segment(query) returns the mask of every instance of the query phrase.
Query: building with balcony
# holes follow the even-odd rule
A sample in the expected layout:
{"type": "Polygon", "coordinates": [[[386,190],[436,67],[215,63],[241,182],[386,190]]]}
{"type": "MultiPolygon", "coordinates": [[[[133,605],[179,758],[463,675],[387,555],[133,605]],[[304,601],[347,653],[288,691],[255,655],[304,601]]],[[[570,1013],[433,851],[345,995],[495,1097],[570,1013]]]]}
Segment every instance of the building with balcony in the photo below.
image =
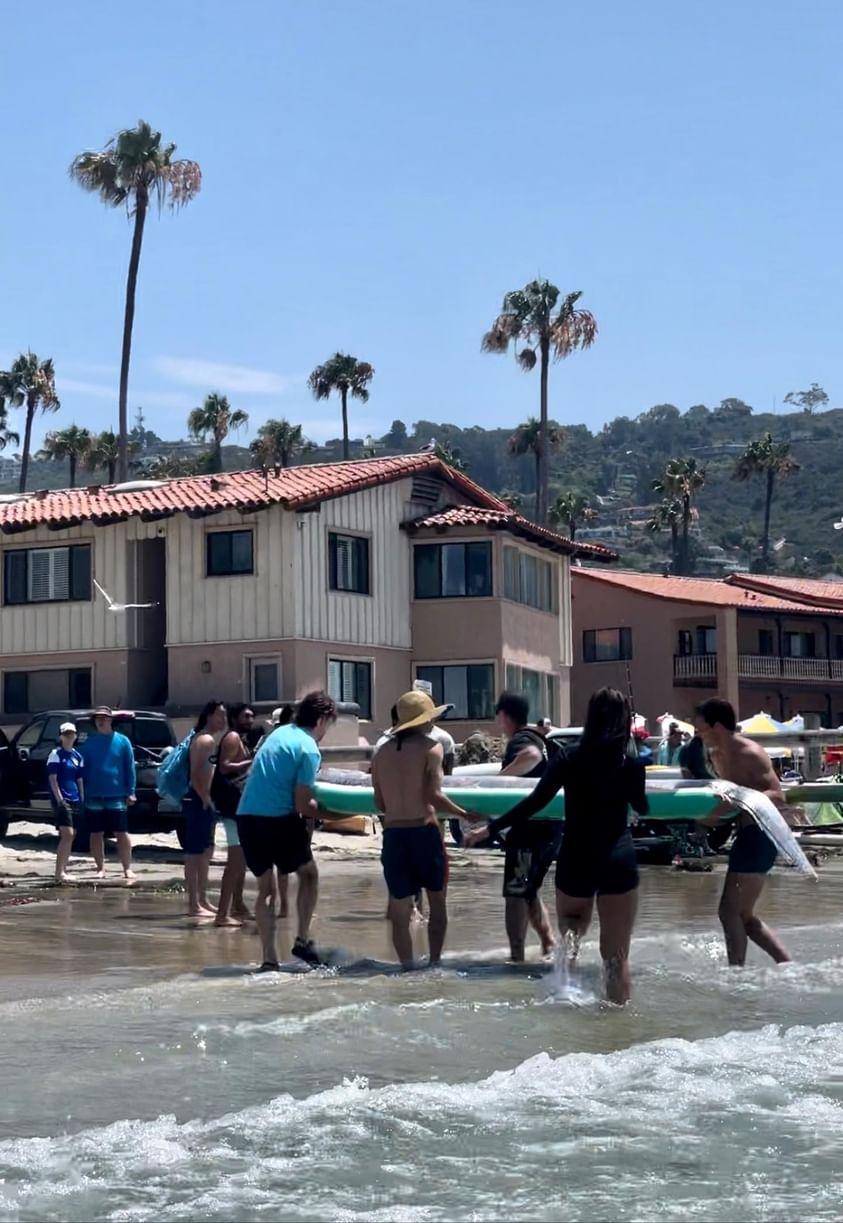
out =
{"type": "Polygon", "coordinates": [[[687,719],[705,697],[718,694],[732,701],[743,717],[763,709],[784,720],[796,714],[817,713],[823,726],[843,725],[843,584],[742,574],[720,579],[665,577],[642,573],[574,568],[572,572],[574,659],[572,674],[572,717],[581,719],[591,691],[607,683],[632,692],[637,711],[652,719],[667,711],[687,719]]]}
{"type": "Polygon", "coordinates": [[[363,732],[373,739],[389,721],[390,706],[415,678],[428,680],[436,698],[453,704],[454,733],[459,737],[493,722],[496,693],[508,684],[528,691],[535,715],[568,720],[571,658],[570,559],[615,560],[613,551],[539,528],[434,455],[428,453],[255,472],[249,471],[6,496],[0,504],[0,721],[15,726],[39,709],[104,702],[117,706],[162,708],[185,717],[210,698],[253,703],[263,712],[314,687],[359,705],[363,732]],[[145,605],[112,611],[96,584],[119,603],[145,605]]]}

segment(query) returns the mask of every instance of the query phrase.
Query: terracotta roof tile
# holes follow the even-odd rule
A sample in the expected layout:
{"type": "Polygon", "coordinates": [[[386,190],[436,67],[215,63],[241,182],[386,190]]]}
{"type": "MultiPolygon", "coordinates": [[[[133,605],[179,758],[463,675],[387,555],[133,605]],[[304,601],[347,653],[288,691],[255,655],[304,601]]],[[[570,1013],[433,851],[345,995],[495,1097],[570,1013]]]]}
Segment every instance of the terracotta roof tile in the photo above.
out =
{"type": "Polygon", "coordinates": [[[297,466],[266,474],[256,469],[167,480],[131,491],[114,491],[118,486],[111,486],[37,492],[0,502],[0,531],[11,533],[42,525],[60,529],[88,520],[102,526],[138,515],[146,519],[166,518],[180,511],[196,517],[226,509],[257,510],[279,503],[293,510],[416,475],[440,476],[468,498],[492,509],[508,509],[505,503],[431,454],[417,454],[328,464],[297,466]]]}
{"type": "Polygon", "coordinates": [[[839,582],[752,574],[735,574],[726,579],[731,584],[764,593],[811,603],[843,607],[843,582],[839,582]]]}
{"type": "Polygon", "coordinates": [[[587,557],[607,561],[617,560],[617,554],[604,545],[593,543],[578,543],[556,532],[532,522],[508,507],[504,510],[473,506],[457,506],[428,515],[403,525],[410,531],[426,528],[445,530],[452,527],[483,526],[498,530],[506,530],[563,554],[587,557]]]}
{"type": "Polygon", "coordinates": [[[665,577],[658,575],[628,571],[599,571],[575,568],[572,572],[577,580],[594,581],[627,589],[633,592],[678,602],[734,607],[738,610],[826,614],[843,615],[843,604],[838,608],[810,604],[738,586],[728,579],[689,578],[674,576],[665,577]]]}

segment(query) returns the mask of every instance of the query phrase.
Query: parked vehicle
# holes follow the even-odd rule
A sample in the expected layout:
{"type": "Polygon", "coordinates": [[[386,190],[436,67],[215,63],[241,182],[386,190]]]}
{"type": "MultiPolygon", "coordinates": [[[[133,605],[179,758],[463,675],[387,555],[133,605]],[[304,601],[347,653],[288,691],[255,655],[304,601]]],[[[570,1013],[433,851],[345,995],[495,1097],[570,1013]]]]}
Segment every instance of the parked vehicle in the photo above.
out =
{"type": "MultiPolygon", "coordinates": [[[[69,720],[76,725],[80,745],[93,730],[93,710],[65,710],[44,711],[36,715],[5,745],[0,744],[0,837],[5,836],[11,822],[53,823],[53,815],[47,780],[46,765],[49,754],[58,745],[60,725],[69,720]]],[[[163,756],[175,745],[175,737],[171,724],[165,715],[154,712],[121,710],[114,713],[114,729],[129,738],[133,745],[137,772],[136,804],[129,807],[129,833],[176,832],[181,843],[183,835],[181,808],[158,797],[155,786],[157,771],[163,756]]],[[[79,828],[79,849],[86,841],[87,829],[79,828]]]]}

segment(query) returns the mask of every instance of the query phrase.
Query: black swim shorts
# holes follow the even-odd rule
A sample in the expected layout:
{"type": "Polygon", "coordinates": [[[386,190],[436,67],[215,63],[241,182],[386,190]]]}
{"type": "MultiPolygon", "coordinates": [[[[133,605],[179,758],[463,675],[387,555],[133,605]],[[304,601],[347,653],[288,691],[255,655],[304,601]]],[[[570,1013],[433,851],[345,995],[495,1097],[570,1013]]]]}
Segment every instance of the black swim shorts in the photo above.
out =
{"type": "Polygon", "coordinates": [[[90,833],[102,833],[108,835],[113,835],[119,832],[128,833],[128,812],[126,799],[106,797],[108,798],[86,797],[85,805],[88,828],[90,833]]]}
{"type": "Polygon", "coordinates": [[[559,851],[562,835],[562,825],[559,821],[532,820],[522,827],[514,830],[506,837],[503,891],[503,897],[523,899],[530,903],[536,899],[546,876],[559,851]]]}
{"type": "Polygon", "coordinates": [[[777,852],[775,845],[757,824],[753,823],[738,829],[729,854],[728,871],[734,873],[744,873],[767,874],[776,862],[777,852]]]}
{"type": "Polygon", "coordinates": [[[628,830],[610,846],[605,848],[592,845],[575,845],[563,843],[557,863],[555,882],[556,889],[573,898],[590,898],[596,895],[621,895],[634,890],[639,885],[639,874],[634,846],[631,834],[628,830]]]}
{"type": "Polygon", "coordinates": [[[435,892],[443,891],[447,880],[447,857],[441,832],[437,824],[427,824],[422,826],[408,827],[389,827],[384,830],[381,859],[385,879],[389,893],[395,899],[404,899],[418,894],[422,889],[435,892]]]}
{"type": "Polygon", "coordinates": [[[254,876],[259,877],[275,866],[282,875],[294,873],[313,859],[309,831],[305,820],[298,813],[278,817],[268,816],[241,815],[236,818],[240,841],[248,869],[254,876]]]}
{"type": "Polygon", "coordinates": [[[183,846],[185,853],[192,855],[201,855],[214,846],[214,837],[217,814],[212,807],[206,808],[197,792],[190,787],[182,801],[182,813],[184,820],[183,846]]]}

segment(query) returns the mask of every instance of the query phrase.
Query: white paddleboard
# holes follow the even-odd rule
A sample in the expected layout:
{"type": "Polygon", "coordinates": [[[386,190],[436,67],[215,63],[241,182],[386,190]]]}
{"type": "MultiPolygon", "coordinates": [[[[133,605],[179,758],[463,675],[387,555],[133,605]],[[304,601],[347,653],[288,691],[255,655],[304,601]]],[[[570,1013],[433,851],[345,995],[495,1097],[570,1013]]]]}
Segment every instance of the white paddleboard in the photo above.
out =
{"type": "Polygon", "coordinates": [[[710,789],[719,797],[727,800],[750,815],[775,846],[779,854],[801,874],[817,879],[816,873],[778,808],[765,794],[737,784],[721,780],[711,780],[710,789]]]}

